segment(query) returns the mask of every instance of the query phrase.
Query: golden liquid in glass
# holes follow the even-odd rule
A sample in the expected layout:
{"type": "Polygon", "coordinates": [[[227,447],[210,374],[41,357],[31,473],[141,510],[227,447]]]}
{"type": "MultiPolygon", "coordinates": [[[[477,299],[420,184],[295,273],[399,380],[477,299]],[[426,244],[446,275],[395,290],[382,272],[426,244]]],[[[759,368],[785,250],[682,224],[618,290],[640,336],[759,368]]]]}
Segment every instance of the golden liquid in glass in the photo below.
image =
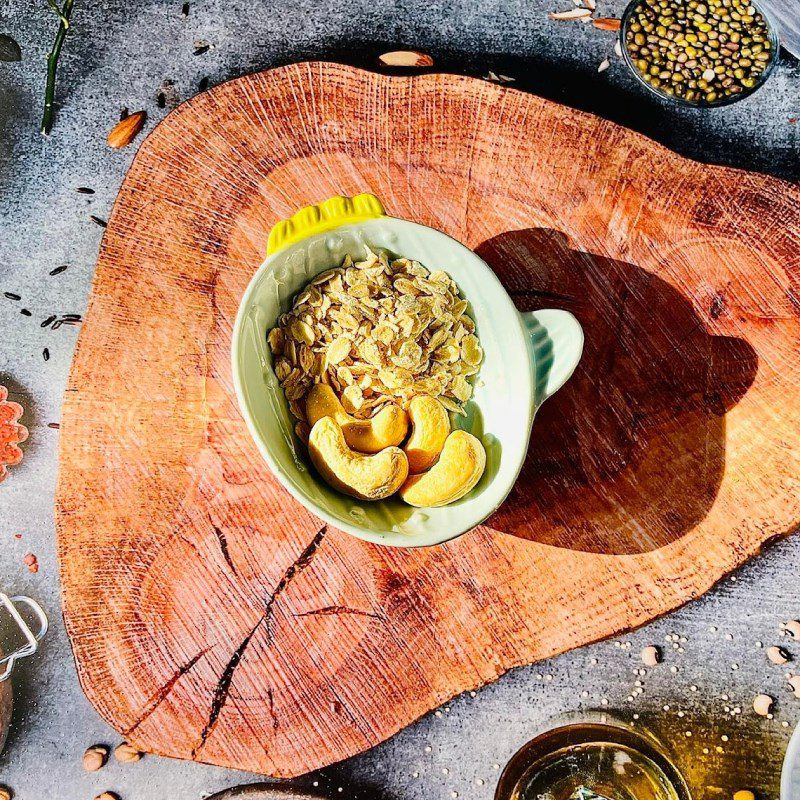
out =
{"type": "Polygon", "coordinates": [[[651,759],[634,749],[609,742],[595,742],[564,747],[549,754],[532,765],[518,783],[512,800],[682,800],[663,770],[651,759]]]}
{"type": "Polygon", "coordinates": [[[612,722],[603,715],[602,722],[581,721],[563,725],[540,734],[521,749],[506,766],[497,789],[496,800],[691,800],[685,782],[658,742],[649,735],[612,722]]]}

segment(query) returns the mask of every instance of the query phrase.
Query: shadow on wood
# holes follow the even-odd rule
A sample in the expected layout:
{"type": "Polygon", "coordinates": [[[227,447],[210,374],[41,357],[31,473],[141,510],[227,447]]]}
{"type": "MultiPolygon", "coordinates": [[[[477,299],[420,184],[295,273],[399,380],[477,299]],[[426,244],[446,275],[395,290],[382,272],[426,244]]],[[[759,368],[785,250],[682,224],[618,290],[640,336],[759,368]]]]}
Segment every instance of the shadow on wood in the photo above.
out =
{"type": "MultiPolygon", "coordinates": [[[[543,406],[535,420],[528,458],[508,500],[486,524],[497,530],[558,547],[607,554],[631,554],[651,551],[672,542],[693,529],[710,511],[722,478],[725,456],[725,413],[743,397],[755,378],[759,357],[743,339],[710,335],[689,301],[674,288],[653,274],[630,264],[571,250],[564,235],[547,229],[528,229],[501,234],[476,249],[495,271],[522,311],[555,306],[572,311],[583,325],[587,339],[581,364],[566,388],[543,406]]],[[[710,309],[712,318],[724,307],[724,297],[717,297],[718,310],[710,309]]]]}

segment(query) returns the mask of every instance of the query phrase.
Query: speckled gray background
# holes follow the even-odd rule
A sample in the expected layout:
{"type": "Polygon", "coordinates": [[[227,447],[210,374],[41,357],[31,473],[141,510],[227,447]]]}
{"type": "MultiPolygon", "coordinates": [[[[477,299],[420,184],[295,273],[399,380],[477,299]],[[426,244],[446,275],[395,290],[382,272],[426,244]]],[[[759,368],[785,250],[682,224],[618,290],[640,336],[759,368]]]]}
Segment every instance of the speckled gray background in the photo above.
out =
{"type": "MultiPolygon", "coordinates": [[[[132,766],[114,764],[94,776],[83,773],[79,759],[86,745],[117,740],[81,695],[60,616],[52,514],[58,431],[46,426],[57,419],[77,329],[43,330],[38,323],[51,313],[84,312],[101,231],[88,214],[106,217],[134,150],[109,151],[104,138],[122,106],[149,111],[149,127],[168,112],[157,107],[156,96],[163,79],[171,79],[181,100],[193,95],[204,76],[213,84],[243,73],[300,59],[327,57],[369,66],[377,53],[401,44],[431,51],[442,68],[482,76],[491,71],[517,78],[517,86],[602,115],[639,130],[689,156],[800,180],[800,95],[800,67],[786,55],[772,82],[754,97],[726,110],[677,110],[645,96],[617,61],[601,75],[596,66],[612,52],[613,36],[582,24],[550,22],[545,13],[571,4],[534,0],[357,0],[353,2],[194,0],[188,18],[181,17],[181,0],[78,0],[61,65],[56,126],[50,139],[37,133],[47,52],[57,21],[44,0],[1,0],[0,31],[14,34],[25,52],[21,64],[0,64],[0,290],[22,295],[19,303],[0,297],[0,379],[25,406],[31,434],[24,461],[0,490],[0,588],[37,597],[48,609],[55,624],[40,655],[27,661],[14,677],[18,704],[7,749],[0,757],[0,781],[13,787],[19,800],[86,800],[109,788],[126,800],[191,800],[253,777],[204,766],[149,757],[132,766]],[[38,574],[29,574],[21,559],[32,550],[42,564],[38,574]],[[213,45],[206,54],[192,55],[196,39],[213,45]],[[75,193],[79,185],[96,189],[92,197],[75,193]],[[47,274],[62,263],[70,268],[56,277],[47,274]]],[[[491,798],[501,764],[549,718],[572,709],[604,707],[653,726],[674,744],[697,798],[727,798],[735,788],[753,787],[765,798],[776,798],[780,763],[789,732],[800,715],[800,703],[786,690],[783,668],[770,665],[757,643],[781,642],[800,659],[800,646],[778,636],[779,622],[800,616],[800,537],[783,541],[697,603],[634,634],[511,673],[476,695],[460,697],[370,752],[304,781],[329,788],[334,796],[376,798],[491,798]],[[637,675],[639,648],[653,641],[665,646],[666,662],[644,677],[637,675]],[[764,690],[779,698],[774,720],[758,719],[751,710],[752,696],[764,690]],[[639,679],[644,691],[628,701],[639,679]],[[687,641],[664,641],[673,633],[687,641]]],[[[598,0],[603,14],[614,17],[623,9],[619,0],[598,0]]]]}

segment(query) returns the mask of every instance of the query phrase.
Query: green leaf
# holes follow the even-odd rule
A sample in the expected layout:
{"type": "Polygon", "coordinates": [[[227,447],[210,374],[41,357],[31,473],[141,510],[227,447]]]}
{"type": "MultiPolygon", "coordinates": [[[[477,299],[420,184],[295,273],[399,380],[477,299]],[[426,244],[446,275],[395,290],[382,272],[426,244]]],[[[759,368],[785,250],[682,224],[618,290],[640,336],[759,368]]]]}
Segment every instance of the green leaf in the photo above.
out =
{"type": "Polygon", "coordinates": [[[22,56],[21,49],[19,45],[11,36],[4,34],[0,34],[0,61],[13,62],[21,61],[22,56]]]}

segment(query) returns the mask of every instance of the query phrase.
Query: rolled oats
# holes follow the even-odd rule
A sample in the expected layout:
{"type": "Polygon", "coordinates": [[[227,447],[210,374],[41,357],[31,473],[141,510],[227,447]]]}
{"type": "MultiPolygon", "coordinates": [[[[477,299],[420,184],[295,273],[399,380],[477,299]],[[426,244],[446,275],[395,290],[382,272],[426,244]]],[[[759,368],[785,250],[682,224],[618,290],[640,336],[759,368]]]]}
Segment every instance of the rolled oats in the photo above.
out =
{"type": "Polygon", "coordinates": [[[415,394],[436,396],[450,412],[463,413],[463,405],[472,397],[472,385],[467,379],[478,372],[483,354],[473,321],[467,314],[468,302],[459,296],[458,287],[445,271],[430,272],[419,263],[402,257],[391,261],[384,255],[369,253],[365,261],[354,263],[348,255],[341,267],[319,274],[297,295],[290,311],[280,316],[276,327],[268,332],[267,340],[274,359],[275,374],[285,393],[293,415],[304,424],[303,399],[314,383],[324,382],[334,389],[347,412],[360,419],[370,418],[389,402],[406,407],[415,394]]]}

